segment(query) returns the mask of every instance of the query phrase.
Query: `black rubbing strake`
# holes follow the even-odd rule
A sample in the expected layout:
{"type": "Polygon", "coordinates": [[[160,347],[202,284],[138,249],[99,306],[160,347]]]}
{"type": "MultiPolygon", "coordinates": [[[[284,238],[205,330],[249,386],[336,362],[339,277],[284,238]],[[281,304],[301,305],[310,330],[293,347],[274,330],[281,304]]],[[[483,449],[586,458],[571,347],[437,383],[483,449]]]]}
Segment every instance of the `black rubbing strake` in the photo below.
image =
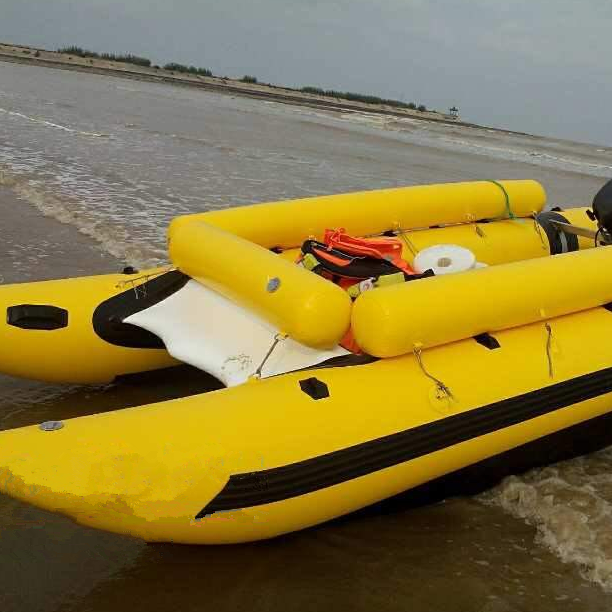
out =
{"type": "Polygon", "coordinates": [[[99,337],[113,345],[134,348],[165,348],[161,339],[151,332],[131,324],[124,323],[123,320],[134,313],[139,312],[156,304],[177,292],[189,282],[189,277],[177,270],[173,270],[155,277],[139,285],[129,286],[125,291],[110,298],[98,305],[92,316],[93,329],[99,337]]]}
{"type": "Polygon", "coordinates": [[[195,515],[199,519],[218,511],[246,508],[276,502],[312,492],[394,466],[468,440],[494,432],[584,401],[612,392],[612,367],[477,408],[430,423],[306,460],[257,472],[232,475],[220,493],[195,515]]]}
{"type": "Polygon", "coordinates": [[[436,503],[442,500],[459,495],[474,495],[494,486],[507,476],[524,473],[526,471],[600,450],[612,444],[612,413],[609,412],[526,443],[451,472],[396,495],[350,513],[350,515],[365,516],[399,510],[426,504],[436,503]]]}

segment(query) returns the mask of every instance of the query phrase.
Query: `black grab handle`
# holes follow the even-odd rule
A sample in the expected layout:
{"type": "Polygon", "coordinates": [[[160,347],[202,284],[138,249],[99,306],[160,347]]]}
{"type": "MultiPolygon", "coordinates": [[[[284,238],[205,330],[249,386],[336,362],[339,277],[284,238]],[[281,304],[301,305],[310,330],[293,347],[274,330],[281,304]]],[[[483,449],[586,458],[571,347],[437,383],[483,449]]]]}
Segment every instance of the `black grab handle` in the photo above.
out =
{"type": "Polygon", "coordinates": [[[22,304],[8,307],[6,319],[8,325],[24,329],[37,330],[54,330],[67,327],[68,323],[68,311],[59,307],[47,305],[38,305],[22,304]]]}

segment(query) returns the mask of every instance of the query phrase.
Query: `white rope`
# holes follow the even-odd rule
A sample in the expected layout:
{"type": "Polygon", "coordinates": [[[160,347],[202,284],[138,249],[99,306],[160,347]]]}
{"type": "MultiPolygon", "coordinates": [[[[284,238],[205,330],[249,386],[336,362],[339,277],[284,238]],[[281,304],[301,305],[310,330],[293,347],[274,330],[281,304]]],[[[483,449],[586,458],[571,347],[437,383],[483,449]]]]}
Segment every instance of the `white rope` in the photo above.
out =
{"type": "Polygon", "coordinates": [[[147,296],[147,288],[145,284],[149,279],[157,277],[171,271],[176,270],[175,266],[169,266],[156,272],[155,272],[120,281],[117,283],[116,288],[123,288],[129,285],[131,285],[135,293],[136,299],[147,296]],[[135,285],[139,280],[144,282],[138,285],[135,285]]]}

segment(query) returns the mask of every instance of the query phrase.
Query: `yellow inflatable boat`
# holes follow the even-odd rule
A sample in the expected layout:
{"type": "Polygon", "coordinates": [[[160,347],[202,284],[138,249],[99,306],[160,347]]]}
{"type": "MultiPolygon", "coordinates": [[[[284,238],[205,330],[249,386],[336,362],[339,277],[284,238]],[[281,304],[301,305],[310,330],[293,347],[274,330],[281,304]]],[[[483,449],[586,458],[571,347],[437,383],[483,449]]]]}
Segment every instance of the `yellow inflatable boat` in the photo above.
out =
{"type": "MultiPolygon", "coordinates": [[[[612,264],[612,247],[579,250],[579,246],[612,243],[608,229],[612,223],[599,209],[543,218],[537,209],[544,206],[542,189],[533,182],[487,182],[407,190],[386,200],[378,194],[375,214],[366,213],[368,194],[341,196],[331,202],[285,203],[179,218],[169,229],[169,250],[178,287],[163,289],[164,297],[140,309],[109,314],[118,325],[143,330],[162,341],[169,353],[218,376],[228,387],[201,395],[130,409],[0,432],[0,491],[27,502],[71,517],[83,524],[152,541],[212,544],[258,540],[309,527],[394,496],[460,475],[464,485],[477,476],[495,477],[551,459],[610,441],[602,433],[612,419],[612,346],[601,339],[612,333],[612,286],[603,272],[612,264]],[[492,247],[477,254],[480,262],[499,265],[473,266],[457,274],[419,274],[390,283],[372,282],[354,295],[308,265],[306,246],[341,224],[356,237],[391,232],[407,238],[404,256],[420,241],[416,232],[466,232],[475,241],[517,230],[524,238],[516,248],[531,254],[520,261],[492,247]],[[449,228],[417,229],[428,222],[421,205],[449,228]],[[349,329],[361,351],[355,353],[339,346],[349,329]],[[301,245],[301,266],[285,252],[301,245]],[[417,192],[415,203],[401,198],[417,192]]],[[[168,275],[155,273],[154,279],[139,279],[133,291],[168,275]]],[[[101,295],[93,296],[85,309],[89,314],[101,295]]],[[[132,367],[161,367],[157,363],[141,361],[132,367]]]]}
{"type": "MultiPolygon", "coordinates": [[[[593,226],[582,208],[542,212],[546,202],[545,192],[536,181],[485,181],[481,182],[409,187],[256,205],[182,217],[174,221],[169,235],[179,270],[164,268],[139,272],[128,268],[121,274],[0,286],[0,309],[7,314],[0,323],[0,373],[52,382],[81,383],[106,383],[124,375],[167,367],[178,362],[168,353],[160,336],[126,321],[131,316],[162,302],[184,287],[202,265],[225,279],[238,264],[248,277],[255,268],[268,274],[267,261],[274,267],[282,264],[261,251],[268,248],[293,265],[305,237],[321,237],[327,227],[342,227],[357,236],[391,234],[402,237],[403,258],[412,265],[416,254],[436,244],[453,244],[469,249],[480,263],[495,265],[590,247],[593,241],[559,231],[552,223],[558,221],[593,226]],[[204,253],[193,247],[201,241],[216,238],[219,246],[204,253]],[[238,237],[248,242],[238,254],[238,237]],[[231,248],[224,234],[215,230],[232,234],[231,248]],[[176,247],[174,236],[183,235],[176,247]],[[264,258],[255,263],[253,254],[264,258]],[[253,242],[263,249],[251,249],[253,242]]],[[[300,320],[305,329],[317,329],[321,325],[314,311],[308,321],[301,312],[300,320]]],[[[324,290],[344,302],[344,319],[348,305],[346,297],[329,287],[324,290]]],[[[278,311],[293,309],[289,302],[278,301],[278,311]]],[[[298,275],[297,286],[313,281],[306,275],[298,275]]],[[[340,317],[340,309],[327,308],[340,317]]]]}

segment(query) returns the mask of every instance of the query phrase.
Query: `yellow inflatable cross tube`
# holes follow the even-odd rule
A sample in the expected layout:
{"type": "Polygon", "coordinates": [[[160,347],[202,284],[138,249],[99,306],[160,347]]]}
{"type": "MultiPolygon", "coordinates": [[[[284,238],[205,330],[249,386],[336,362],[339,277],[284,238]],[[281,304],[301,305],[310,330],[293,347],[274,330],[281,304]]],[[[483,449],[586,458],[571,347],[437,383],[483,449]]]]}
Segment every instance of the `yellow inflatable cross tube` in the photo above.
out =
{"type": "Polygon", "coordinates": [[[442,345],[484,333],[497,331],[537,322],[603,305],[612,301],[612,285],[606,272],[612,265],[612,247],[602,247],[469,271],[457,274],[433,277],[373,290],[360,295],[354,304],[352,315],[352,326],[355,339],[364,351],[377,357],[395,357],[418,349],[442,345]]]}
{"type": "Polygon", "coordinates": [[[175,228],[169,243],[169,251],[172,262],[184,273],[242,306],[256,313],[275,327],[295,340],[313,348],[330,348],[338,344],[350,326],[351,301],[347,293],[336,285],[320,277],[264,248],[201,221],[194,221],[175,228]]]}

